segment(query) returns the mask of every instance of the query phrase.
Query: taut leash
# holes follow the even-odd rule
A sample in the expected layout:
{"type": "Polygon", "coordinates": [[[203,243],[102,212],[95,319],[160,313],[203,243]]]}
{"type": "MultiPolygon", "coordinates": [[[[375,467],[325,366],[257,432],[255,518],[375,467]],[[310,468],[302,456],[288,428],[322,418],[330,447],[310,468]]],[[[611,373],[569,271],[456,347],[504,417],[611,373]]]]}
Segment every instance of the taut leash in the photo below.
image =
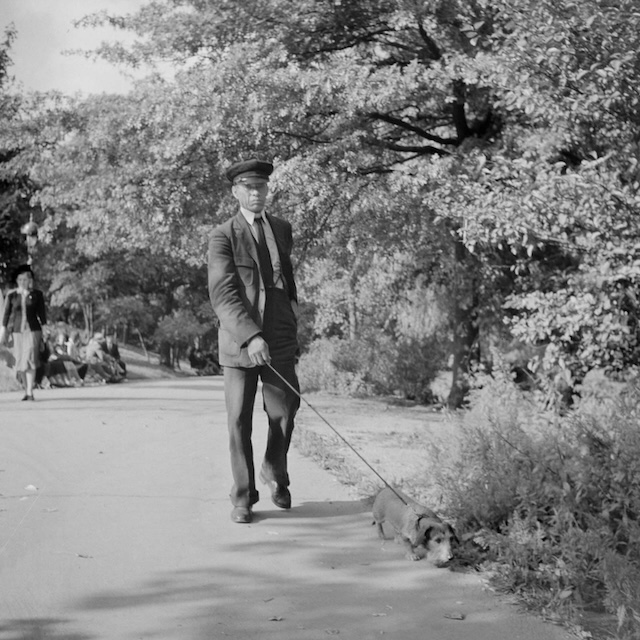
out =
{"type": "Polygon", "coordinates": [[[380,474],[346,439],[343,435],[339,433],[319,411],[268,362],[267,366],[294,392],[298,398],[314,411],[319,418],[342,440],[365,465],[382,481],[384,485],[392,491],[405,505],[410,506],[402,495],[387,482],[380,474]]]}

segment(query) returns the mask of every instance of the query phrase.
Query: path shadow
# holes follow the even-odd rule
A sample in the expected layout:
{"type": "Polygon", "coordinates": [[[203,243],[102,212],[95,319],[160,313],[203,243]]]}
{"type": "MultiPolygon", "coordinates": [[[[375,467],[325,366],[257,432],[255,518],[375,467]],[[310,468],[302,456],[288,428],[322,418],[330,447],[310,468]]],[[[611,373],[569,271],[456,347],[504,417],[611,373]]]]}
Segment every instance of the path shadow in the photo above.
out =
{"type": "MultiPolygon", "coordinates": [[[[460,578],[444,570],[431,568],[427,563],[410,563],[403,559],[400,550],[383,551],[373,534],[361,533],[362,518],[355,517],[361,510],[359,503],[340,502],[335,505],[310,502],[301,507],[313,518],[327,518],[312,525],[279,522],[278,531],[265,527],[263,538],[240,539],[234,543],[218,545],[199,567],[157,573],[134,588],[97,591],[76,604],[78,610],[101,612],[109,617],[121,615],[134,616],[132,610],[146,608],[170,614],[182,629],[181,638],[192,640],[210,640],[219,638],[275,640],[316,640],[330,634],[366,640],[384,635],[405,640],[424,640],[425,603],[429,602],[432,637],[449,640],[455,637],[442,632],[441,625],[451,624],[443,618],[458,591],[460,578]],[[327,517],[332,506],[351,518],[327,517]]],[[[496,616],[489,613],[473,623],[478,626],[493,626],[496,616]]],[[[148,636],[153,637],[155,623],[150,616],[148,636]]],[[[490,637],[486,632],[478,637],[490,637]]]]}
{"type": "MultiPolygon", "coordinates": [[[[356,501],[312,501],[296,504],[289,510],[284,510],[276,508],[260,508],[258,505],[254,514],[254,521],[259,522],[265,520],[279,520],[321,518],[333,518],[343,516],[349,516],[364,513],[370,510],[365,501],[358,500],[356,501]]],[[[263,504],[261,499],[259,505],[263,504]]]]}
{"type": "Polygon", "coordinates": [[[74,633],[62,628],[71,621],[61,618],[35,618],[31,619],[16,619],[0,622],[0,637],[4,640],[89,640],[96,636],[83,633],[74,633]]]}

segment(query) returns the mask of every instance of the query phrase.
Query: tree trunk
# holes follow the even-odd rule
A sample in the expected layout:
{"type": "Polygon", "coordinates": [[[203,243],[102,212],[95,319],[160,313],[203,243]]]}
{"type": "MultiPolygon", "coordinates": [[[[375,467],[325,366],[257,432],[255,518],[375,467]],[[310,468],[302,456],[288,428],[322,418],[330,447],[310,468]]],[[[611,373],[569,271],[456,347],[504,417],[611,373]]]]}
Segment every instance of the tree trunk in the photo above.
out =
{"type": "Polygon", "coordinates": [[[458,408],[462,405],[470,387],[469,382],[469,369],[478,341],[479,334],[478,315],[479,301],[477,287],[477,266],[474,258],[468,251],[461,241],[457,240],[455,246],[455,263],[457,272],[454,277],[453,297],[454,301],[453,318],[453,341],[452,384],[447,400],[448,407],[452,409],[458,408]]]}
{"type": "MultiPolygon", "coordinates": [[[[162,341],[159,346],[160,364],[169,368],[172,369],[174,368],[172,343],[166,341],[162,341]]],[[[168,283],[165,289],[164,302],[164,310],[165,316],[171,316],[174,306],[174,297],[173,293],[174,289],[174,283],[168,283]]]]}
{"type": "Polygon", "coordinates": [[[356,304],[355,297],[355,293],[352,293],[349,298],[348,303],[349,334],[349,339],[354,342],[357,337],[358,333],[358,324],[356,304]]]}
{"type": "Polygon", "coordinates": [[[136,328],[143,351],[147,360],[147,362],[150,362],[150,357],[145,345],[144,340],[141,333],[139,329],[136,328]]]}
{"type": "Polygon", "coordinates": [[[473,351],[477,343],[479,332],[475,318],[474,308],[467,308],[458,305],[454,313],[456,326],[454,330],[453,344],[452,382],[446,405],[453,410],[462,406],[470,387],[468,377],[473,351]]]}
{"type": "Polygon", "coordinates": [[[93,323],[92,304],[90,303],[81,305],[85,327],[85,331],[90,338],[93,334],[93,323]]]}
{"type": "Polygon", "coordinates": [[[167,341],[161,341],[159,349],[160,365],[173,369],[172,353],[171,344],[167,341]]]}

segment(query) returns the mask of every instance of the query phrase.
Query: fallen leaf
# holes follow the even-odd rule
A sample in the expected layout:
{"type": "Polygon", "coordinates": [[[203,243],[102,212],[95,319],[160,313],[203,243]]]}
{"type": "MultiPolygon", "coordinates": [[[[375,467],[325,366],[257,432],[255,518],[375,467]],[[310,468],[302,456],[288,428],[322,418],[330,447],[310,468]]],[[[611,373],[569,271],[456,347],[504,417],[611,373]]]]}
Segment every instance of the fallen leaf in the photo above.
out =
{"type": "Polygon", "coordinates": [[[279,616],[273,616],[268,619],[270,621],[280,621],[284,620],[284,618],[279,616]]]}
{"type": "Polygon", "coordinates": [[[81,554],[77,554],[76,553],[77,557],[85,559],[92,559],[93,557],[93,556],[81,554]]]}
{"type": "Polygon", "coordinates": [[[30,484],[25,487],[25,490],[32,491],[36,491],[38,490],[36,486],[30,484]]]}
{"type": "Polygon", "coordinates": [[[373,613],[372,616],[375,617],[384,617],[388,615],[385,613],[373,613]]]}
{"type": "Polygon", "coordinates": [[[269,598],[265,599],[262,601],[266,603],[271,601],[275,598],[271,597],[269,598]]]}
{"type": "Polygon", "coordinates": [[[337,629],[325,629],[325,633],[329,635],[339,635],[340,633],[341,632],[337,629]]]}
{"type": "Polygon", "coordinates": [[[456,620],[463,620],[465,619],[465,615],[463,613],[459,612],[448,612],[444,614],[445,619],[446,618],[456,620]]]}

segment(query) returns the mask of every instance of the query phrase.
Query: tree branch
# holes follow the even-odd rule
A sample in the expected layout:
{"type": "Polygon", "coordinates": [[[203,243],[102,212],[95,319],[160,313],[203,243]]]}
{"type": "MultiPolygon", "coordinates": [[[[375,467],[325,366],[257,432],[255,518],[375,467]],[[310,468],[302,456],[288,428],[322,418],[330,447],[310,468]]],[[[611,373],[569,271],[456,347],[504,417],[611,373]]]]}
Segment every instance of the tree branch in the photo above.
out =
{"type": "Polygon", "coordinates": [[[401,119],[391,115],[374,112],[367,114],[370,118],[386,122],[412,132],[421,137],[434,142],[444,145],[450,145],[455,146],[459,144],[459,140],[444,138],[430,134],[422,128],[411,124],[401,119]]]}
{"type": "Polygon", "coordinates": [[[429,52],[429,57],[433,60],[438,60],[442,58],[442,54],[439,48],[434,41],[426,32],[421,22],[418,22],[418,28],[419,32],[426,45],[429,52]]]}
{"type": "Polygon", "coordinates": [[[417,145],[403,145],[377,140],[371,139],[367,141],[373,145],[380,146],[389,150],[404,153],[415,153],[419,155],[437,155],[442,156],[449,155],[449,151],[428,145],[421,146],[417,145]]]}
{"type": "Polygon", "coordinates": [[[314,144],[330,144],[335,141],[329,140],[323,140],[312,137],[314,136],[296,133],[288,131],[274,130],[273,133],[280,135],[303,140],[310,142],[314,144]]]}
{"type": "Polygon", "coordinates": [[[453,85],[453,89],[455,101],[452,108],[453,121],[457,132],[458,142],[460,142],[470,136],[470,130],[466,116],[465,110],[466,92],[466,86],[462,80],[456,80],[453,85]]]}

